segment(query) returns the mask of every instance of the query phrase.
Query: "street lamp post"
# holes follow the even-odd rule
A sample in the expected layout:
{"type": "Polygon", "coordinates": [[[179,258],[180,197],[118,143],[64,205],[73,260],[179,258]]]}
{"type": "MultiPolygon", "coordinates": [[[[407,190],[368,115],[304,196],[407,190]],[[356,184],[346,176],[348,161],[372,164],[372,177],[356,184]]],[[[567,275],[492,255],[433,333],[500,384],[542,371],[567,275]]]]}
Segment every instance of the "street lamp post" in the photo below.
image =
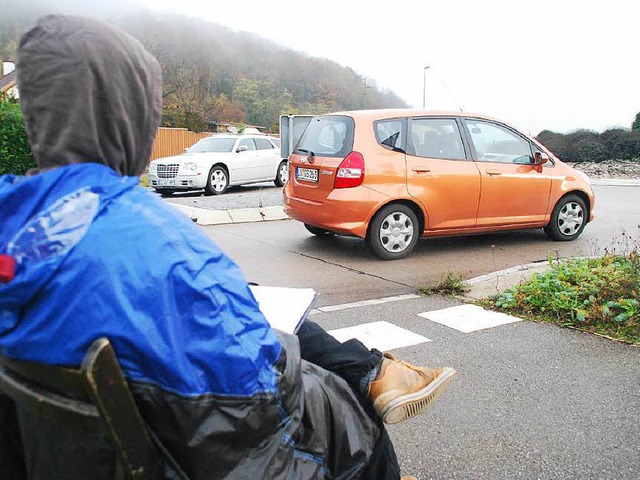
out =
{"type": "Polygon", "coordinates": [[[364,108],[366,111],[367,107],[367,89],[373,88],[367,84],[367,78],[363,77],[364,84],[363,91],[363,100],[364,108]]]}
{"type": "Polygon", "coordinates": [[[423,109],[427,108],[426,107],[426,71],[431,67],[429,66],[425,66],[423,70],[423,109]]]}

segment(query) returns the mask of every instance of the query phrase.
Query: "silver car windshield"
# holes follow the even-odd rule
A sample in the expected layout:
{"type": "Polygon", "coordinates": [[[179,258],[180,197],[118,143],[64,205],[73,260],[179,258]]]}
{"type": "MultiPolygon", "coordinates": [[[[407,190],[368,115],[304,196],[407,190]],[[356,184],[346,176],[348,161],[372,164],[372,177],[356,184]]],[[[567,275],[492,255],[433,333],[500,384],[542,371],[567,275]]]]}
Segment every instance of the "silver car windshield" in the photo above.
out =
{"type": "Polygon", "coordinates": [[[235,138],[224,138],[208,137],[200,140],[186,150],[187,153],[223,152],[231,152],[236,140],[235,138]]]}

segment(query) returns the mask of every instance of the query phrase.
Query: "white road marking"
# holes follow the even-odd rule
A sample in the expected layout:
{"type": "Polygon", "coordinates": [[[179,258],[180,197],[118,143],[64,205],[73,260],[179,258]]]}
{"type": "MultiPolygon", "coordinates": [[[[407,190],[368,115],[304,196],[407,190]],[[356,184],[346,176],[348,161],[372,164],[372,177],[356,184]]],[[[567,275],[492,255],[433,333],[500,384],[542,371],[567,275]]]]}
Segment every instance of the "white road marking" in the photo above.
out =
{"type": "Polygon", "coordinates": [[[336,305],[315,308],[310,311],[310,315],[314,314],[332,312],[352,308],[374,305],[403,300],[419,298],[422,297],[419,295],[409,294],[408,294],[394,296],[368,300],[336,305]]]}
{"type": "Polygon", "coordinates": [[[469,333],[478,330],[490,328],[497,326],[521,321],[521,319],[498,312],[486,310],[476,305],[467,304],[434,311],[425,312],[417,314],[419,316],[465,333],[469,333]]]}
{"type": "Polygon", "coordinates": [[[379,321],[345,328],[328,331],[328,333],[338,340],[344,342],[350,339],[355,338],[359,340],[370,349],[375,348],[381,351],[385,351],[397,348],[428,342],[432,340],[385,321],[379,321]]]}

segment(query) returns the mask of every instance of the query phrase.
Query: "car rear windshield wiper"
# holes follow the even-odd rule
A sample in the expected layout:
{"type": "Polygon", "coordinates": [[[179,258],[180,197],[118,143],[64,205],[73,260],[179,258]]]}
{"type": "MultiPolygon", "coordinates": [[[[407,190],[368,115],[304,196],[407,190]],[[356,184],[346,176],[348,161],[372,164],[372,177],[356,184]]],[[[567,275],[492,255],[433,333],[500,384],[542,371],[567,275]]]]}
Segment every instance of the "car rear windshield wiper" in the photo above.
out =
{"type": "Polygon", "coordinates": [[[310,163],[311,163],[313,158],[315,155],[313,151],[301,148],[297,148],[296,151],[304,153],[306,153],[310,163]]]}

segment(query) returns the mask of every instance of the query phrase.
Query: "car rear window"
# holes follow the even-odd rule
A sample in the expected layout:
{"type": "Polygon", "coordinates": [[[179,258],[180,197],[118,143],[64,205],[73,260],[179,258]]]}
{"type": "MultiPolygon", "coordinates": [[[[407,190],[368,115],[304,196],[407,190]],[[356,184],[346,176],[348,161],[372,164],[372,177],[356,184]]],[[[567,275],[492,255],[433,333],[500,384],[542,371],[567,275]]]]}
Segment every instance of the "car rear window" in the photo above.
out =
{"type": "Polygon", "coordinates": [[[352,117],[327,115],[313,118],[305,130],[295,150],[296,153],[304,153],[313,152],[314,155],[325,157],[345,157],[353,150],[354,126],[354,122],[352,117]]]}

